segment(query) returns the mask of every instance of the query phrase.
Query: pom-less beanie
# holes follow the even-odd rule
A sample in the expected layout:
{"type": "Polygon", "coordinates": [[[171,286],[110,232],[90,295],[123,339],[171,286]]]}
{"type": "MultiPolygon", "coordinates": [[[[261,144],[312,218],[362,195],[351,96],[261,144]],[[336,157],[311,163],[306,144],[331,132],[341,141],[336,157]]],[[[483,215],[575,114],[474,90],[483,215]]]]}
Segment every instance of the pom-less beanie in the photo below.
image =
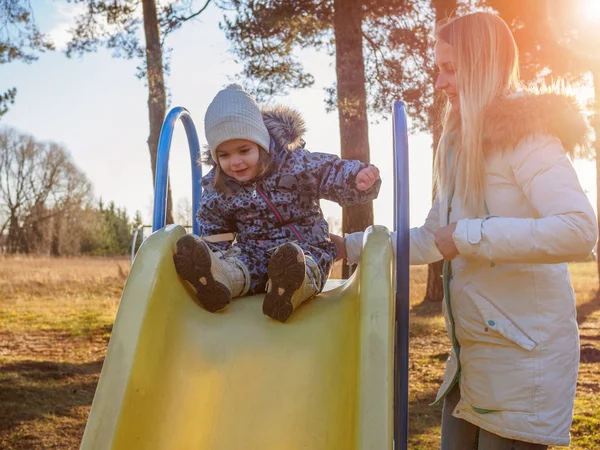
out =
{"type": "Polygon", "coordinates": [[[244,139],[254,142],[268,152],[270,148],[270,136],[263,120],[261,110],[253,97],[236,84],[231,84],[217,94],[207,109],[205,116],[205,134],[213,159],[217,161],[216,150],[221,143],[234,139],[244,139]]]}

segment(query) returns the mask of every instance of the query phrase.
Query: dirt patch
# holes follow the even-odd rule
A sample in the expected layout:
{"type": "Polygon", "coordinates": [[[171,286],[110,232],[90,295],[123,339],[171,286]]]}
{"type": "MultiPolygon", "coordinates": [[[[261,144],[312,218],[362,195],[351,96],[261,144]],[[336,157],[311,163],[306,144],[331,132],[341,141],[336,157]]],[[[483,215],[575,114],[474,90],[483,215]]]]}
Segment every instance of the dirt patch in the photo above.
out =
{"type": "Polygon", "coordinates": [[[21,331],[0,330],[0,362],[15,359],[24,360],[31,359],[36,360],[61,362],[66,360],[90,362],[104,357],[111,327],[102,327],[82,336],[74,336],[69,332],[58,330],[33,330],[25,332],[21,331]]]}
{"type": "Polygon", "coordinates": [[[580,363],[600,363],[600,349],[591,344],[584,344],[581,346],[580,363]]]}
{"type": "Polygon", "coordinates": [[[26,333],[1,330],[0,335],[0,435],[0,449],[76,449],[79,445],[102,367],[108,341],[107,330],[99,329],[88,336],[74,336],[59,330],[36,330],[26,333]]]}
{"type": "Polygon", "coordinates": [[[99,374],[101,370],[104,359],[103,358],[96,361],[82,364],[60,363],[45,361],[23,361],[0,365],[0,374],[8,374],[12,373],[17,374],[24,379],[35,381],[52,380],[61,380],[87,374],[99,374]]]}

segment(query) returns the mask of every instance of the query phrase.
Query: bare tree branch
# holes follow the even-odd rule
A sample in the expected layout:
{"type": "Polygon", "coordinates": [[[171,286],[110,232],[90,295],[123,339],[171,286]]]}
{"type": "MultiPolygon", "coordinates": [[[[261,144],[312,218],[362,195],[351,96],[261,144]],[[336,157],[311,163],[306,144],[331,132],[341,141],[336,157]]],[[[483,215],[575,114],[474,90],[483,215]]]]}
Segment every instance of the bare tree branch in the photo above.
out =
{"type": "MultiPolygon", "coordinates": [[[[213,0],[207,0],[203,7],[194,13],[190,14],[189,16],[177,15],[170,17],[166,17],[164,27],[163,31],[162,29],[161,44],[164,46],[166,39],[171,33],[181,27],[182,24],[188,21],[193,19],[198,16],[203,12],[204,12],[209,5],[213,0]]],[[[168,10],[166,15],[168,16],[168,10]]]]}

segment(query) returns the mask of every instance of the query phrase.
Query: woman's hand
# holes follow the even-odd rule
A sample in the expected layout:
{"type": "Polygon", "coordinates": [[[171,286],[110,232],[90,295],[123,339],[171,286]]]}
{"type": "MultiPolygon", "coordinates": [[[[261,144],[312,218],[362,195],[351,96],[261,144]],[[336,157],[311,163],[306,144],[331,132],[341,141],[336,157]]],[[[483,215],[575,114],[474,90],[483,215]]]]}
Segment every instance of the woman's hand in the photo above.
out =
{"type": "Polygon", "coordinates": [[[347,259],[347,253],[345,243],[345,238],[341,236],[334,234],[330,233],[330,238],[332,242],[336,245],[337,249],[337,254],[336,261],[340,260],[341,259],[347,259]]]}
{"type": "Polygon", "coordinates": [[[359,191],[363,191],[367,190],[372,187],[374,183],[380,178],[379,171],[375,166],[371,165],[365,168],[358,172],[356,176],[356,186],[359,191]]]}
{"type": "Polygon", "coordinates": [[[434,232],[435,240],[435,244],[445,260],[453,260],[459,253],[453,239],[453,234],[456,228],[457,223],[454,222],[449,225],[444,227],[439,228],[434,232]]]}

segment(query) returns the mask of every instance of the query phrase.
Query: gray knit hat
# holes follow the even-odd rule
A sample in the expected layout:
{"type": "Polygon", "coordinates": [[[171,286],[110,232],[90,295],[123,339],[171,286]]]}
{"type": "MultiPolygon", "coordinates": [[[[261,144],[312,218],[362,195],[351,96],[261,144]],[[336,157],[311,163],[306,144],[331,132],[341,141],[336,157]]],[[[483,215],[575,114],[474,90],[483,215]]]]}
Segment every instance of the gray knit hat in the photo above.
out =
{"type": "Polygon", "coordinates": [[[270,148],[270,138],[269,133],[264,123],[261,111],[255,100],[251,95],[244,91],[242,87],[236,84],[231,84],[217,94],[207,109],[205,116],[205,133],[212,157],[217,162],[216,150],[221,143],[234,139],[244,139],[254,142],[268,152],[270,148]]]}

